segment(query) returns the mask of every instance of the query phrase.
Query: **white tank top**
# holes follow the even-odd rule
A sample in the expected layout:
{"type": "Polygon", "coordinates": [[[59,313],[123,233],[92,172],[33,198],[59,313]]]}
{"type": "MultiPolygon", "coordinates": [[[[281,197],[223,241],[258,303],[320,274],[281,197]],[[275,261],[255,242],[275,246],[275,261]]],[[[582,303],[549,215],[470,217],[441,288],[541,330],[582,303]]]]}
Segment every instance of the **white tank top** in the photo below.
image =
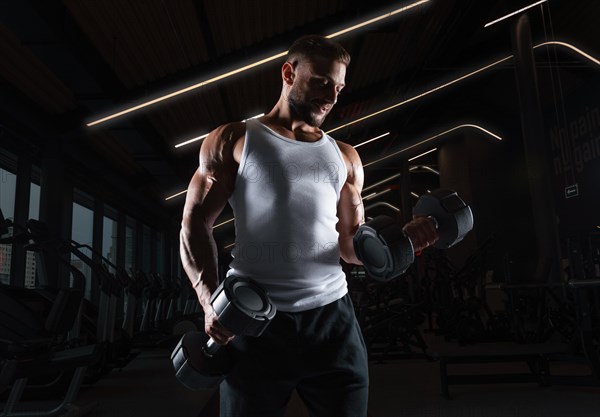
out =
{"type": "Polygon", "coordinates": [[[340,264],[337,226],[337,207],[341,188],[346,181],[347,171],[341,152],[334,139],[322,132],[322,136],[317,142],[303,142],[289,139],[275,132],[257,120],[249,120],[246,124],[245,142],[233,193],[229,200],[235,216],[236,243],[232,252],[233,260],[227,275],[245,276],[254,279],[264,287],[279,310],[291,312],[302,311],[326,305],[344,296],[347,292],[346,278],[340,264]]]}

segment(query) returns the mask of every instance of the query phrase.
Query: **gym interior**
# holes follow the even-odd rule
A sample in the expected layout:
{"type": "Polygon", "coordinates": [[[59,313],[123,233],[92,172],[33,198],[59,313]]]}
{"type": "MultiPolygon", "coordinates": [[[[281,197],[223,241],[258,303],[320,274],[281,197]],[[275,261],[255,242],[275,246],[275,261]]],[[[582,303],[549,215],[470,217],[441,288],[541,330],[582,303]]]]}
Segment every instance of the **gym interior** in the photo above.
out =
{"type": "MultiPolygon", "coordinates": [[[[177,379],[170,355],[183,334],[203,328],[204,315],[180,259],[180,229],[188,182],[198,167],[199,148],[210,131],[228,122],[254,119],[268,112],[280,94],[283,57],[291,42],[306,34],[323,34],[339,42],[351,55],[345,88],[322,126],[323,132],[356,148],[365,169],[362,193],[366,221],[384,214],[406,224],[418,199],[438,189],[456,191],[473,212],[473,229],[448,250],[434,247],[421,251],[400,278],[376,281],[363,267],[341,263],[369,355],[369,416],[597,416],[600,411],[600,226],[600,142],[600,2],[580,0],[370,0],[118,0],[6,0],[0,6],[0,415],[178,416],[218,416],[218,388],[190,390],[177,379]]],[[[219,276],[224,280],[235,244],[235,219],[227,204],[212,229],[218,252],[219,276]]],[[[296,394],[287,407],[286,416],[309,416],[296,394]]]]}

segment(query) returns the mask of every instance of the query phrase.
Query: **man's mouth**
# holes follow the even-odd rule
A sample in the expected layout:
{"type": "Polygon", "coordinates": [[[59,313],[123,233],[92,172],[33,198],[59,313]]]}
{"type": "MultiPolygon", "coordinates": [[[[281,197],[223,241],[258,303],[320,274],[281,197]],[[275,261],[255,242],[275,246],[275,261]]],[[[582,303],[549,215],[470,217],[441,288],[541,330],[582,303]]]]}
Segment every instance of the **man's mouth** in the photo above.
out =
{"type": "Polygon", "coordinates": [[[325,103],[319,102],[315,102],[314,105],[318,112],[324,114],[328,113],[331,109],[331,105],[325,103]]]}

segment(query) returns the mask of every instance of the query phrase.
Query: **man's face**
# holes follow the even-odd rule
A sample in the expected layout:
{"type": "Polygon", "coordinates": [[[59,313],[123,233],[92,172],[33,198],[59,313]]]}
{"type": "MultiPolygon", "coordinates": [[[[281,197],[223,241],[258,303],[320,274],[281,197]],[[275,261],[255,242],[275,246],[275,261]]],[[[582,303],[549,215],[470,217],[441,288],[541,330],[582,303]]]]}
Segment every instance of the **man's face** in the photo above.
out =
{"type": "Polygon", "coordinates": [[[339,94],[345,85],[346,65],[339,61],[316,57],[311,60],[298,63],[295,69],[295,78],[288,95],[288,101],[291,109],[297,117],[314,127],[320,127],[336,102],[339,94]]]}

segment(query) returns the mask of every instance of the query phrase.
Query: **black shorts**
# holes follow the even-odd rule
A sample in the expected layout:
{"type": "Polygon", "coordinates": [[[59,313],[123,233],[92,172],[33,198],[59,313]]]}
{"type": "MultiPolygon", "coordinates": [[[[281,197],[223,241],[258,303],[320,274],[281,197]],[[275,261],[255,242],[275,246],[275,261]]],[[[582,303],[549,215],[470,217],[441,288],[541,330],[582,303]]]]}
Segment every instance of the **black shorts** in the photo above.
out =
{"type": "Polygon", "coordinates": [[[295,388],[312,416],[363,417],[367,416],[368,388],[368,368],[366,347],[349,296],[343,298],[325,306],[297,313],[279,312],[261,337],[236,337],[231,345],[236,362],[233,370],[220,386],[220,408],[222,417],[245,416],[259,416],[264,417],[283,416],[288,402],[295,388]]]}

